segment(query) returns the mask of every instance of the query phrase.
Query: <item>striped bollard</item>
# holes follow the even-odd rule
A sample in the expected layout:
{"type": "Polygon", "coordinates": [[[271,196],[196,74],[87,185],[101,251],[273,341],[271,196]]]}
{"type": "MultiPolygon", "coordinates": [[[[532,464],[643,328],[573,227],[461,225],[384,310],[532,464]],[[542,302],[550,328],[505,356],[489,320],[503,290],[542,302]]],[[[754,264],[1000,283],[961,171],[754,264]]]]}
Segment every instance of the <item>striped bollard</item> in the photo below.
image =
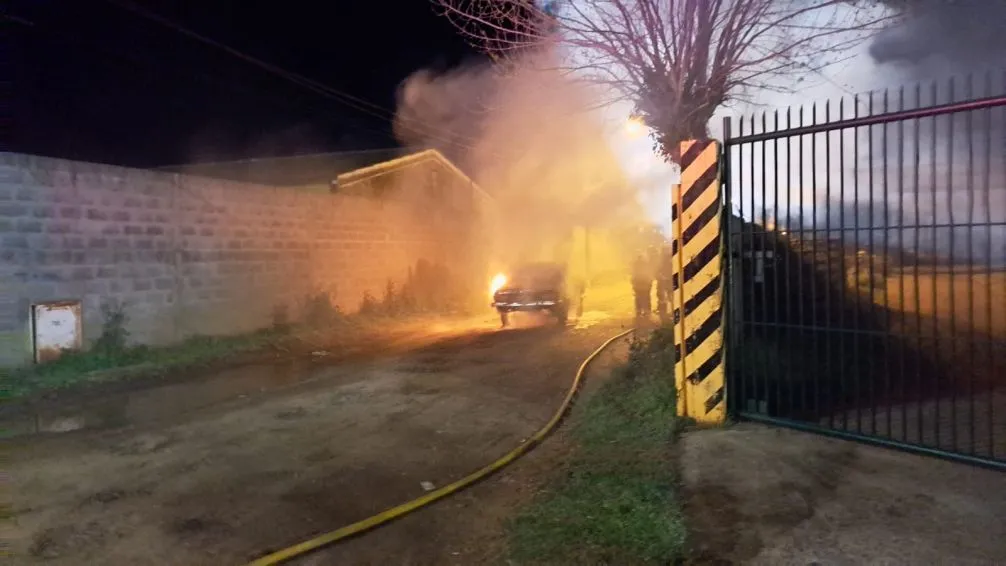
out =
{"type": "Polygon", "coordinates": [[[673,264],[672,293],[676,363],[675,376],[678,392],[678,413],[702,423],[714,424],[724,422],[726,416],[723,338],[722,263],[723,244],[721,236],[720,155],[718,142],[689,140],[681,143],[681,184],[675,186],[672,209],[672,260],[673,264]]]}

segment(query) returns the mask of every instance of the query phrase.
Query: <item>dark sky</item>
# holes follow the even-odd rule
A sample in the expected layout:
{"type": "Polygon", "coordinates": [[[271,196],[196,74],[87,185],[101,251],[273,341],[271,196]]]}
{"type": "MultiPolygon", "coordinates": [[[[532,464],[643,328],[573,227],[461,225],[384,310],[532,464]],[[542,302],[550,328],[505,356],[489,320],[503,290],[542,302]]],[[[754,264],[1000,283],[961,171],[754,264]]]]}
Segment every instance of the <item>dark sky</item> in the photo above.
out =
{"type": "Polygon", "coordinates": [[[135,0],[134,4],[247,54],[366,101],[363,111],[302,87],[105,0],[9,0],[3,9],[5,34],[11,46],[12,126],[5,150],[140,167],[250,157],[395,146],[390,125],[397,83],[421,67],[449,67],[475,56],[445,20],[435,15],[429,0],[372,0],[256,2],[248,0],[135,0]]]}

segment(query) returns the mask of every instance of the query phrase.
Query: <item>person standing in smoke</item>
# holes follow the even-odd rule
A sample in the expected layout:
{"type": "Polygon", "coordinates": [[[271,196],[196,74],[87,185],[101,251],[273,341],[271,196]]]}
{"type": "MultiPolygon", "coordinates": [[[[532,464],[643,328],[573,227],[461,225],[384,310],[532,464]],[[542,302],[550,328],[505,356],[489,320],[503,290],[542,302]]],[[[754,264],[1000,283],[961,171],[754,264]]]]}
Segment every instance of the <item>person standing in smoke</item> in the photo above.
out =
{"type": "Polygon", "coordinates": [[[638,255],[634,263],[632,270],[632,284],[635,301],[636,317],[648,317],[651,313],[651,295],[653,284],[653,275],[650,264],[643,255],[638,255]]]}
{"type": "Polygon", "coordinates": [[[659,263],[657,269],[657,311],[662,321],[666,319],[668,312],[668,307],[671,301],[672,263],[671,249],[667,246],[663,246],[660,252],[659,263]]]}

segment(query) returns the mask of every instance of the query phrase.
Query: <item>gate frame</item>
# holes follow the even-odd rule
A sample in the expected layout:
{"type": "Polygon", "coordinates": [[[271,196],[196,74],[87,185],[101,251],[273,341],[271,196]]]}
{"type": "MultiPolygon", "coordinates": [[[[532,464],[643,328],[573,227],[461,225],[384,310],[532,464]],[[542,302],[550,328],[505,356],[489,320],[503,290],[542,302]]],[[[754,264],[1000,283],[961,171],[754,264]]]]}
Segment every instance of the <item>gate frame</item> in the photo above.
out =
{"type": "MultiPolygon", "coordinates": [[[[730,153],[732,147],[809,135],[857,128],[1001,107],[1006,107],[1006,94],[975,98],[971,100],[926,106],[913,109],[884,112],[867,116],[793,127],[755,133],[752,120],[752,134],[732,136],[732,119],[728,116],[723,118],[722,143],[719,157],[720,161],[723,219],[722,223],[723,265],[724,352],[736,349],[735,332],[743,332],[742,287],[736,277],[743,277],[743,269],[734,270],[741,258],[734,255],[744,244],[736,245],[735,237],[740,237],[744,221],[742,217],[736,229],[733,214],[730,153]]],[[[942,459],[1006,472],[1006,460],[995,459],[994,447],[990,446],[991,456],[983,457],[929,446],[818,425],[807,422],[765,415],[743,410],[737,373],[731,367],[730,356],[725,355],[723,362],[726,372],[725,383],[728,418],[772,425],[875,446],[934,457],[942,459]]]]}

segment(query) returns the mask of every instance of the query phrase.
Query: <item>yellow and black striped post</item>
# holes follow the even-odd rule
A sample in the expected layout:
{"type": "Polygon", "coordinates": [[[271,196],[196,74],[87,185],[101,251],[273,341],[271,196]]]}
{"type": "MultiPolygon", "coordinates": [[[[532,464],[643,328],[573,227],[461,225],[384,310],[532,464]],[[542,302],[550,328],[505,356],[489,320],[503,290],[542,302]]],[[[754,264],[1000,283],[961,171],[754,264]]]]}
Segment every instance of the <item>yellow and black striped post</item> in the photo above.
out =
{"type": "Polygon", "coordinates": [[[673,255],[672,297],[676,359],[676,382],[679,393],[678,412],[701,423],[719,423],[725,420],[725,381],[723,341],[722,260],[719,144],[714,141],[686,141],[681,143],[681,184],[675,187],[672,209],[673,255]]]}

